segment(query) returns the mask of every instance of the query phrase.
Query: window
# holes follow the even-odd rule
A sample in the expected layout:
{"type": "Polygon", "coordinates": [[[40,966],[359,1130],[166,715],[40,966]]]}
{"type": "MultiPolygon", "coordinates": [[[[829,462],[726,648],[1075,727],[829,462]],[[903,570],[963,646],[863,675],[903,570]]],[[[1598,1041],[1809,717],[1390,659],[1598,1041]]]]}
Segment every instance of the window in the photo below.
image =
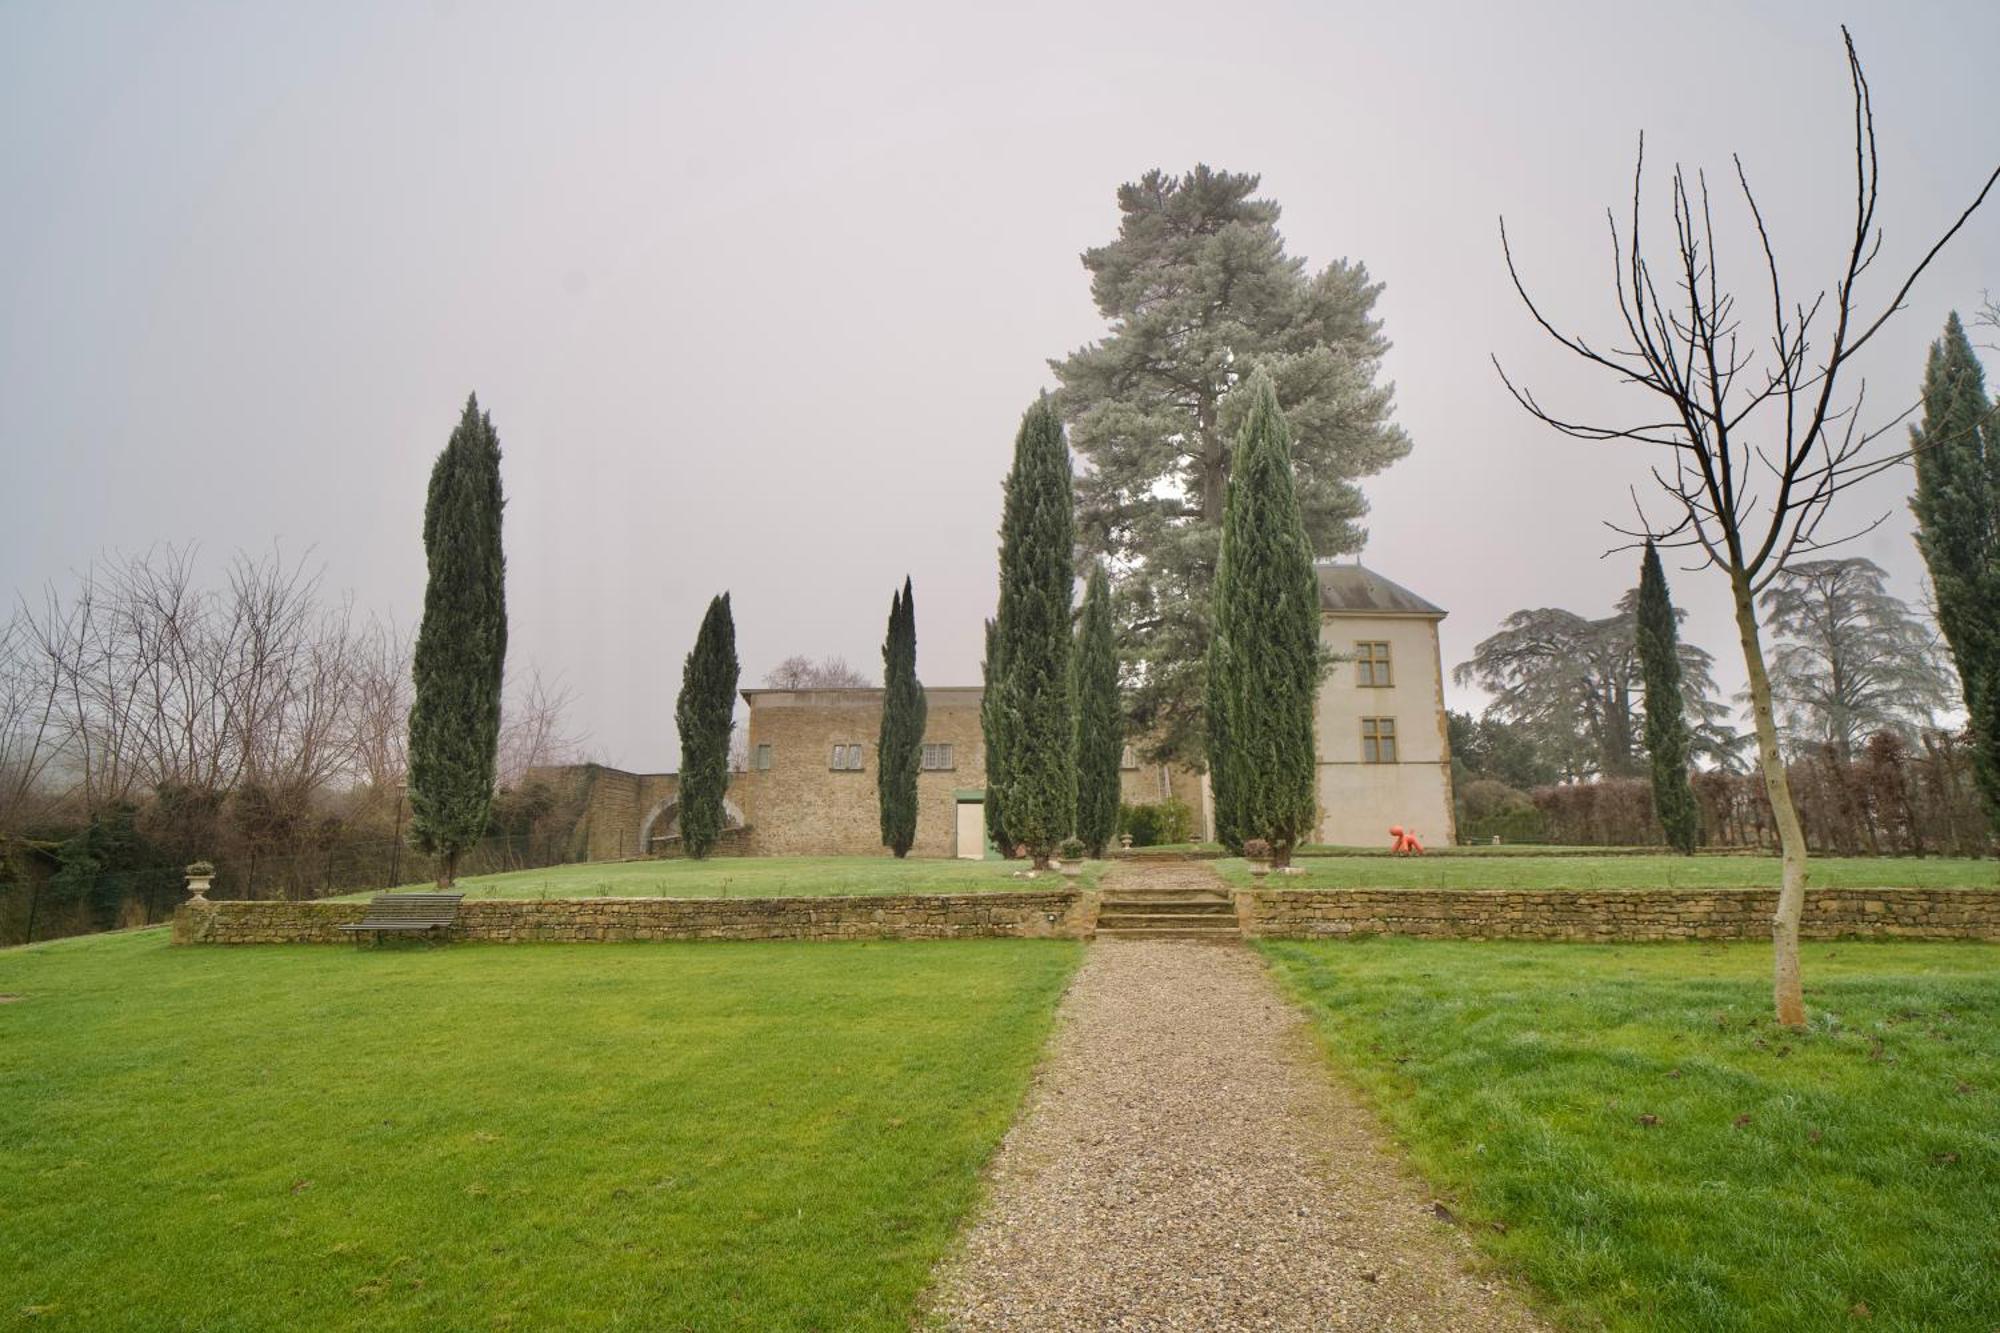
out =
{"type": "Polygon", "coordinates": [[[1136,771],[1140,766],[1134,747],[1126,744],[1123,749],[1120,764],[1121,769],[1129,771],[1136,771]]]}
{"type": "Polygon", "coordinates": [[[1369,764],[1393,764],[1397,762],[1395,720],[1388,717],[1371,717],[1361,719],[1362,737],[1362,762],[1369,764]]]}
{"type": "Polygon", "coordinates": [[[953,743],[925,743],[922,748],[921,769],[934,771],[951,770],[955,768],[953,743]]]}
{"type": "Polygon", "coordinates": [[[858,744],[835,744],[831,749],[830,769],[837,771],[863,771],[862,745],[858,744]]]}
{"type": "Polygon", "coordinates": [[[1390,644],[1385,641],[1359,641],[1355,646],[1356,684],[1361,687],[1388,687],[1392,684],[1390,670],[1390,644]]]}
{"type": "Polygon", "coordinates": [[[753,768],[758,771],[768,771],[771,767],[773,746],[769,743],[760,743],[754,747],[753,756],[753,768]]]}

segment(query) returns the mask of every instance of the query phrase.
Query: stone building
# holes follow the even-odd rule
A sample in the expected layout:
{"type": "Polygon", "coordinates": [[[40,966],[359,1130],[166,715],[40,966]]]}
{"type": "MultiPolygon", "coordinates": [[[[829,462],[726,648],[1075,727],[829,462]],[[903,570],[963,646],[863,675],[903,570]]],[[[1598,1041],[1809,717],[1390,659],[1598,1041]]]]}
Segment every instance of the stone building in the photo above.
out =
{"type": "MultiPolygon", "coordinates": [[[[1356,563],[1319,565],[1322,641],[1336,662],[1322,686],[1316,724],[1321,814],[1314,841],[1364,845],[1386,844],[1390,825],[1401,825],[1430,840],[1448,844],[1455,834],[1438,628],[1446,612],[1356,563]]],[[[795,855],[885,855],[880,842],[876,773],[882,690],[869,687],[742,690],[748,713],[745,760],[728,787],[724,852],[795,855]]],[[[978,686],[927,687],[928,714],[920,776],[915,856],[977,858],[992,854],[984,830],[985,761],[978,686]]],[[[572,843],[574,854],[592,860],[670,852],[678,836],[678,780],[674,774],[632,774],[596,764],[537,772],[582,811],[572,843]]],[[[1137,746],[1125,747],[1120,799],[1133,805],[1180,799],[1192,812],[1198,837],[1213,838],[1213,808],[1204,776],[1187,768],[1141,761],[1137,746]]]]}
{"type": "MultiPolygon", "coordinates": [[[[749,711],[746,770],[732,781],[731,794],[739,793],[753,851],[772,854],[873,854],[881,852],[876,771],[882,690],[869,687],[829,689],[750,689],[742,692],[749,711]]],[[[926,687],[927,719],[919,776],[918,824],[912,855],[976,859],[993,854],[984,827],[985,752],[979,714],[983,691],[979,686],[926,687]]],[[[1120,799],[1135,804],[1181,799],[1199,819],[1206,803],[1202,778],[1188,769],[1141,761],[1134,746],[1125,747],[1120,799]]]]}
{"type": "Polygon", "coordinates": [[[1444,845],[1455,839],[1450,759],[1438,627],[1447,612],[1357,563],[1319,563],[1322,644],[1337,659],[1321,687],[1316,727],[1321,816],[1316,841],[1347,845],[1386,845],[1390,826],[1399,825],[1444,845]]]}

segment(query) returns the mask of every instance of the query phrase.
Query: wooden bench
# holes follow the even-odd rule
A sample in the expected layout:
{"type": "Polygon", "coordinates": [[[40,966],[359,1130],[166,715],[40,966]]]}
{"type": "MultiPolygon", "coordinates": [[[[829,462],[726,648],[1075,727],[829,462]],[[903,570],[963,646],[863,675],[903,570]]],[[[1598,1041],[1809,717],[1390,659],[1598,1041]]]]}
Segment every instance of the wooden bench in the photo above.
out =
{"type": "Polygon", "coordinates": [[[463,893],[384,893],[372,900],[364,917],[360,922],[339,925],[339,929],[354,936],[358,943],[363,934],[378,936],[393,934],[425,936],[432,932],[448,929],[455,920],[463,893]]]}

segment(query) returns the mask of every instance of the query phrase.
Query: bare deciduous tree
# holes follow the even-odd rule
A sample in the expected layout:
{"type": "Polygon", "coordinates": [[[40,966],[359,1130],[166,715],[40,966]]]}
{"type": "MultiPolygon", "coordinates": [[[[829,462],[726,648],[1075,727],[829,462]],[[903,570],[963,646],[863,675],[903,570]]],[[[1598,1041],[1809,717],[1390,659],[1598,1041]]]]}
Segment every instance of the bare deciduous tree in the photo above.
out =
{"type": "Polygon", "coordinates": [[[1502,251],[1517,292],[1542,331],[1583,361],[1650,395],[1655,408],[1629,424],[1596,425],[1556,413],[1500,372],[1511,394],[1534,417],[1566,435],[1586,440],[1632,442],[1666,453],[1650,470],[1668,503],[1664,522],[1649,520],[1642,504],[1636,528],[1613,527],[1633,540],[1689,549],[1727,578],[1746,667],[1762,770],[1781,847],[1784,874],[1774,921],[1774,1000],[1780,1024],[1804,1024],[1797,940],[1807,880],[1806,844],[1781,755],[1755,600],[1794,556],[1824,548],[1850,535],[1822,531],[1837,496],[1904,460],[1904,452],[1880,444],[1908,410],[1871,429],[1859,423],[1865,389],[1849,399],[1838,396],[1842,373],[1899,309],[1919,276],[1989,194],[2000,172],[1990,175],[1972,203],[1908,271],[1887,299],[1863,306],[1858,284],[1880,254],[1876,142],[1869,88],[1851,37],[1843,28],[1853,105],[1854,212],[1843,265],[1831,286],[1805,301],[1787,295],[1769,230],[1739,157],[1734,170],[1769,289],[1757,298],[1770,327],[1749,334],[1735,295],[1721,281],[1707,181],[1674,168],[1670,193],[1673,236],[1661,291],[1641,233],[1644,139],[1634,171],[1629,237],[1609,212],[1618,334],[1605,346],[1558,329],[1528,294],[1501,222],[1502,251]]]}
{"type": "Polygon", "coordinates": [[[568,734],[566,728],[569,713],[576,699],[572,690],[560,682],[545,682],[538,668],[533,670],[525,687],[503,706],[503,718],[498,748],[497,778],[501,787],[518,787],[529,769],[574,762],[581,750],[583,738],[568,734]]]}
{"type": "Polygon", "coordinates": [[[804,689],[870,687],[875,683],[863,672],[853,667],[842,656],[830,655],[815,660],[802,655],[793,655],[783,660],[766,674],[765,686],[779,689],[804,689]]]}

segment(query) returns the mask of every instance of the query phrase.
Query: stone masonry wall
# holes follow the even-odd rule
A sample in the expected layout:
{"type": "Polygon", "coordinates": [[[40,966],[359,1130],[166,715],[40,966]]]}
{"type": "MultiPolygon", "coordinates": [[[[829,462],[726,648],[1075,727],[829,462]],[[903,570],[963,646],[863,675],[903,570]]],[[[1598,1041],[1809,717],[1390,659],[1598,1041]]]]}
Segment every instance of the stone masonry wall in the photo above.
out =
{"type": "MultiPolygon", "coordinates": [[[[1077,937],[1089,934],[1095,918],[1094,895],[1073,890],[929,895],[708,899],[616,898],[549,900],[472,899],[462,903],[451,939],[499,942],[551,941],[556,942],[719,939],[876,939],[880,938],[1077,937]]],[[[337,927],[363,919],[368,908],[364,902],[216,902],[182,905],[173,922],[173,942],[184,944],[347,943],[354,937],[337,927]]]]}
{"type": "MultiPolygon", "coordinates": [[[[754,767],[732,784],[732,793],[739,790],[755,853],[773,855],[887,855],[881,844],[877,783],[881,691],[873,689],[846,690],[755,691],[746,738],[754,767]],[[859,771],[833,770],[829,762],[835,744],[861,746],[864,766],[859,771]],[[757,771],[754,760],[760,745],[770,745],[770,768],[757,771]]],[[[954,768],[919,772],[917,830],[912,856],[948,858],[957,854],[955,789],[985,786],[983,742],[978,710],[980,690],[966,687],[927,688],[926,742],[952,744],[954,768]]]]}
{"type": "MultiPolygon", "coordinates": [[[[1313,938],[1376,934],[1429,938],[1549,940],[1616,942],[1694,939],[1768,939],[1777,896],[1775,889],[1723,889],[1566,891],[1484,890],[1261,890],[1236,892],[1238,921],[1246,935],[1276,938],[1313,938]]],[[[1820,889],[1808,891],[1801,929],[1805,939],[1830,939],[1851,936],[2000,940],[2000,890],[1820,889]]]]}

